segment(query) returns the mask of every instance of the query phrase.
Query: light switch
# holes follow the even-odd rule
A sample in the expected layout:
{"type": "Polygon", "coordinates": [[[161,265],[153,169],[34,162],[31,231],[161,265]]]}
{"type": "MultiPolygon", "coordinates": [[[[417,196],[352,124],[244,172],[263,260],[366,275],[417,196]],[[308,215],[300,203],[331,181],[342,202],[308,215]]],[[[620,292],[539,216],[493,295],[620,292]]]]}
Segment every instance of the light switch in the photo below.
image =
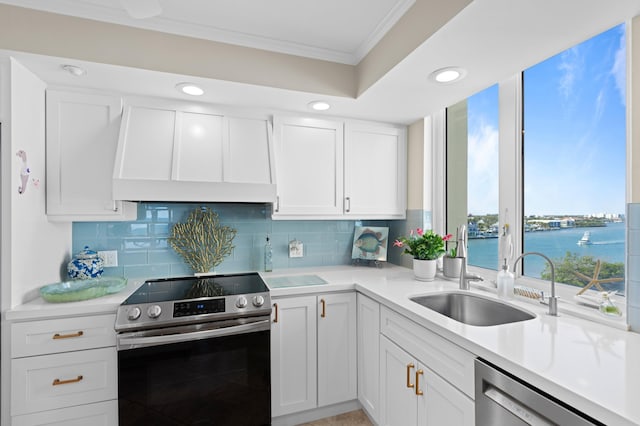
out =
{"type": "Polygon", "coordinates": [[[301,241],[297,240],[293,240],[289,242],[289,256],[290,258],[294,258],[303,257],[303,244],[301,241]]]}

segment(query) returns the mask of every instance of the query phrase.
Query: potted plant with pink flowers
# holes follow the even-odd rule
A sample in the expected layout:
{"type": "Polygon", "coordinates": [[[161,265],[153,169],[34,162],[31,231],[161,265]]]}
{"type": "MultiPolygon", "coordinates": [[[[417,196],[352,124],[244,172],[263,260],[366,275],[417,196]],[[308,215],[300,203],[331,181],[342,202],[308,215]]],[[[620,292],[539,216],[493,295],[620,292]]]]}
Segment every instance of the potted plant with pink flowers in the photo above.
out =
{"type": "Polygon", "coordinates": [[[422,281],[431,281],[435,278],[436,272],[436,260],[446,253],[445,246],[445,242],[451,239],[452,235],[448,234],[443,237],[431,230],[424,230],[418,227],[415,231],[411,230],[409,237],[402,236],[395,240],[394,247],[404,248],[403,254],[408,254],[413,256],[413,267],[415,278],[422,281]]]}

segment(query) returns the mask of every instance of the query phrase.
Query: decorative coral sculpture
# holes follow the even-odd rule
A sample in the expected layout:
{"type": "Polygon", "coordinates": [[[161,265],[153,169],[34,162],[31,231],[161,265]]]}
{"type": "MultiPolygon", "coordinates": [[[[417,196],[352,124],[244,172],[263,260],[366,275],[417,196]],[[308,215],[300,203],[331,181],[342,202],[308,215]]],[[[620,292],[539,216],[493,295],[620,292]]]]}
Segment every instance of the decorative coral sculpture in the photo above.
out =
{"type": "Polygon", "coordinates": [[[234,248],[232,242],[238,230],[227,226],[221,226],[217,213],[206,207],[192,210],[185,223],[177,223],[172,227],[170,236],[168,240],[174,250],[183,257],[184,261],[192,268],[195,273],[205,273],[210,271],[222,262],[224,258],[230,254],[234,248]]]}

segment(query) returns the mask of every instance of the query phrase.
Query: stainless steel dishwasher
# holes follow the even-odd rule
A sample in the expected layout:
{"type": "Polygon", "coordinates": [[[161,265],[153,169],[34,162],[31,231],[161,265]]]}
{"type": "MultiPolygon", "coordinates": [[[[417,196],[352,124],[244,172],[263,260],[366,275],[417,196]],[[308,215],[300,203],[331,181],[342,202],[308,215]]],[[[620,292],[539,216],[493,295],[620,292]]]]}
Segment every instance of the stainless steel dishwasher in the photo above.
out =
{"type": "Polygon", "coordinates": [[[481,359],[475,359],[475,410],[477,426],[516,426],[523,425],[542,426],[559,425],[564,426],[597,425],[604,425],[547,394],[526,383],[503,370],[481,359]]]}

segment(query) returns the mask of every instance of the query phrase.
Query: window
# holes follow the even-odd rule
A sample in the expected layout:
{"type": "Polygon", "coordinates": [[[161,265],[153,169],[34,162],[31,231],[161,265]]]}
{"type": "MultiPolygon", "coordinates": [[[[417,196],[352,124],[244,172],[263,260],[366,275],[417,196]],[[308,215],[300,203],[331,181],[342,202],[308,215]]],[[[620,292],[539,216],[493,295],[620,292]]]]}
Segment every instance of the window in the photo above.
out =
{"type": "MultiPolygon", "coordinates": [[[[601,285],[604,289],[624,292],[625,227],[624,223],[626,170],[625,41],[625,25],[620,25],[523,71],[524,173],[524,251],[541,251],[552,259],[556,267],[556,281],[582,286],[588,282],[571,271],[577,270],[584,275],[592,276],[596,263],[600,261],[600,278],[618,281],[601,285]]],[[[542,258],[535,257],[523,258],[525,275],[548,279],[551,273],[542,258]]]]}
{"type": "MultiPolygon", "coordinates": [[[[601,279],[612,281],[601,286],[624,294],[625,227],[624,220],[626,185],[625,25],[622,24],[573,47],[526,70],[522,74],[476,94],[447,109],[447,131],[446,214],[447,232],[454,233],[459,223],[467,223],[470,231],[468,265],[494,270],[500,265],[499,253],[505,253],[506,242],[498,237],[509,223],[515,252],[506,254],[510,268],[519,252],[539,251],[551,258],[556,266],[556,281],[575,286],[584,287],[599,265],[601,279]],[[500,136],[498,128],[506,135],[523,134],[522,140],[500,136]],[[499,111],[498,104],[509,106],[499,111]],[[503,177],[498,184],[498,171],[503,177]]],[[[522,260],[521,271],[528,277],[549,280],[550,272],[543,259],[536,256],[528,256],[522,260]]],[[[566,286],[567,295],[577,294],[575,287],[566,286]]]]}

